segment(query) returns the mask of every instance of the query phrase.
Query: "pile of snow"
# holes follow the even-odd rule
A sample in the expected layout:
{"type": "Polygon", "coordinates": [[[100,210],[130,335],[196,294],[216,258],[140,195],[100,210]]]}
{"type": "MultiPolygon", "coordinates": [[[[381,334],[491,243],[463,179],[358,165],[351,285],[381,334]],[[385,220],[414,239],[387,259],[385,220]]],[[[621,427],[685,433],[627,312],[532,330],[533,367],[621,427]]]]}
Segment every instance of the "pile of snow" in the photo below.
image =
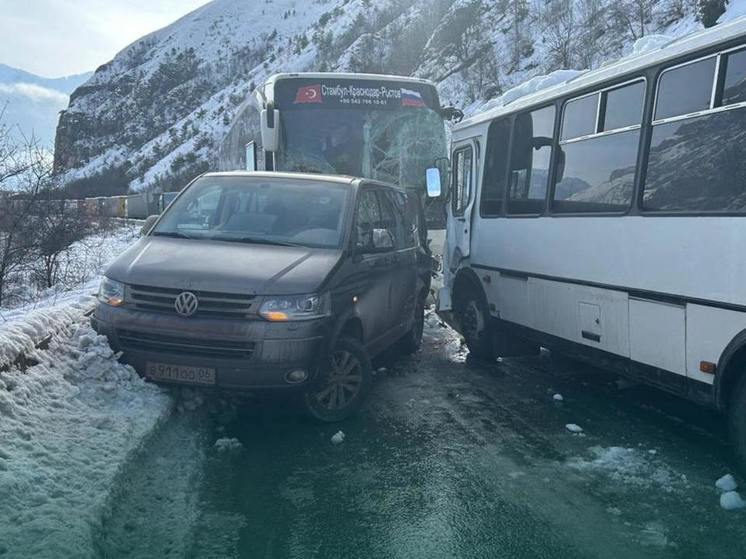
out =
{"type": "Polygon", "coordinates": [[[218,452],[223,453],[235,452],[241,450],[243,447],[242,443],[236,438],[220,438],[214,443],[214,447],[218,452]]]}
{"type": "Polygon", "coordinates": [[[331,440],[332,444],[336,445],[340,444],[345,441],[345,436],[344,432],[340,430],[340,431],[336,432],[331,438],[331,440]]]}
{"type": "Polygon", "coordinates": [[[631,55],[634,56],[639,56],[663,48],[675,39],[671,36],[659,34],[652,34],[640,38],[634,43],[631,55]]]}
{"type": "Polygon", "coordinates": [[[738,487],[736,480],[731,474],[727,474],[716,481],[715,485],[717,489],[721,491],[720,500],[720,506],[726,510],[735,510],[737,509],[746,508],[746,502],[736,490],[738,487]]]}
{"type": "Polygon", "coordinates": [[[587,70],[557,70],[545,75],[536,76],[508,90],[502,95],[492,99],[480,106],[466,111],[467,113],[476,112],[482,112],[495,108],[505,106],[519,99],[550,88],[559,86],[587,72],[587,70]]]}
{"type": "Polygon", "coordinates": [[[590,473],[599,473],[605,475],[613,481],[646,489],[655,487],[669,493],[673,492],[681,484],[686,485],[686,480],[684,476],[676,476],[669,468],[658,462],[654,462],[651,455],[632,448],[595,446],[590,449],[592,455],[591,459],[577,458],[568,461],[567,465],[576,471],[590,473]]]}
{"type": "Polygon", "coordinates": [[[562,395],[558,393],[557,393],[553,395],[553,400],[557,402],[562,402],[564,399],[562,395]]]}
{"type": "Polygon", "coordinates": [[[93,537],[106,513],[110,489],[119,471],[135,454],[144,440],[169,413],[172,400],[162,389],[144,382],[131,367],[119,363],[104,337],[97,335],[88,325],[70,326],[70,334],[53,338],[48,350],[36,352],[34,357],[39,363],[22,372],[15,369],[0,373],[0,517],[0,554],[5,558],[94,557],[93,537]]]}

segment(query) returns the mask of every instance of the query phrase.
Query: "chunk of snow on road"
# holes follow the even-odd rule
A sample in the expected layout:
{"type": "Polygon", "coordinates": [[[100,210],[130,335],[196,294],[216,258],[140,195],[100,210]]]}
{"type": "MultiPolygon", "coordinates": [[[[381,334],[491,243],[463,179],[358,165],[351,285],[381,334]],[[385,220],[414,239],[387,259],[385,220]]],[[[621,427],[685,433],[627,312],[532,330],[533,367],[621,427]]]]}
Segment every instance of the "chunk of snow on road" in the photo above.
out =
{"type": "Polygon", "coordinates": [[[734,491],[726,491],[720,495],[720,505],[723,509],[728,510],[735,510],[740,509],[746,507],[746,501],[744,501],[738,492],[734,491]]]}
{"type": "Polygon", "coordinates": [[[67,335],[54,337],[48,350],[35,353],[38,364],[23,371],[11,369],[0,374],[0,540],[7,551],[3,558],[94,557],[93,536],[106,512],[113,483],[124,464],[133,458],[144,440],[169,413],[172,401],[164,390],[145,382],[131,367],[118,363],[105,337],[97,335],[87,324],[69,327],[67,335]]]}
{"type": "Polygon", "coordinates": [[[597,446],[590,449],[592,459],[575,458],[567,462],[568,466],[577,471],[589,473],[600,473],[606,475],[613,481],[644,488],[657,487],[668,493],[672,492],[680,485],[688,486],[686,477],[676,475],[667,467],[654,459],[648,454],[634,448],[614,447],[601,447],[597,446]]]}
{"type": "Polygon", "coordinates": [[[340,430],[331,437],[331,440],[332,444],[337,445],[341,444],[345,439],[345,435],[343,431],[340,430]]]}
{"type": "Polygon", "coordinates": [[[553,395],[553,400],[558,402],[562,402],[564,399],[562,395],[558,393],[557,393],[553,395]]]}
{"type": "Polygon", "coordinates": [[[234,452],[242,449],[243,447],[242,443],[236,438],[229,438],[221,438],[216,441],[213,447],[219,452],[234,452]]]}
{"type": "Polygon", "coordinates": [[[575,424],[566,424],[565,427],[567,430],[573,433],[581,433],[584,431],[583,430],[579,425],[575,424]]]}
{"type": "Polygon", "coordinates": [[[734,477],[730,474],[726,474],[716,481],[715,485],[718,490],[725,492],[735,491],[737,489],[738,485],[734,477]]]}

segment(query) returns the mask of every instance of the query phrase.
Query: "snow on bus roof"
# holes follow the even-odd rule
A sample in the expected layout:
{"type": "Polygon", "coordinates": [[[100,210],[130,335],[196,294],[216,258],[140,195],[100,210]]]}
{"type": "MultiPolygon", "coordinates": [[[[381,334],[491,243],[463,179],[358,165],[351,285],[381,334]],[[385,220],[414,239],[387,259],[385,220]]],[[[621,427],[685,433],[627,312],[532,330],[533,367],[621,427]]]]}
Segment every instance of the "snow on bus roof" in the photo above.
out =
{"type": "Polygon", "coordinates": [[[535,77],[509,90],[503,95],[488,102],[474,115],[454,126],[454,131],[491,120],[495,118],[572,92],[603,83],[615,77],[667,61],[710,46],[746,35],[746,16],[742,16],[730,21],[722,23],[713,28],[693,33],[677,39],[661,35],[652,35],[644,37],[637,41],[630,55],[611,62],[595,70],[558,70],[547,75],[535,77]]]}

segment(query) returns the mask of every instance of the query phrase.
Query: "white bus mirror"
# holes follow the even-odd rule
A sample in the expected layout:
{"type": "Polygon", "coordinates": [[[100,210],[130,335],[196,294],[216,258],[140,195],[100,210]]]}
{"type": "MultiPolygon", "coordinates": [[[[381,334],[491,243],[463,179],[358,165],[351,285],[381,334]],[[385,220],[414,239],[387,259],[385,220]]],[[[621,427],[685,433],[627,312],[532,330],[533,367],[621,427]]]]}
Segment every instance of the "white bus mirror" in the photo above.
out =
{"type": "Polygon", "coordinates": [[[440,170],[435,167],[426,169],[426,179],[427,193],[428,197],[432,198],[436,198],[441,196],[442,191],[440,170]]]}
{"type": "Polygon", "coordinates": [[[279,110],[275,109],[263,109],[261,112],[261,130],[262,146],[264,150],[274,152],[278,150],[279,146],[279,110]]]}

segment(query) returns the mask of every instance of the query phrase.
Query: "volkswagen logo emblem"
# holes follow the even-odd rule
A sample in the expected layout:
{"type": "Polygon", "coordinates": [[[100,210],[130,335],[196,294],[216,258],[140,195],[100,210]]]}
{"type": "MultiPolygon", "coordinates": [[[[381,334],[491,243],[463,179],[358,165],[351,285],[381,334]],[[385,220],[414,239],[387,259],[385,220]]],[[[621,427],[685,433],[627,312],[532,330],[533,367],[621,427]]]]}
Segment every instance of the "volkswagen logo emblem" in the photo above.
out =
{"type": "Polygon", "coordinates": [[[199,304],[197,296],[191,292],[181,292],[176,298],[174,304],[175,311],[180,315],[186,317],[192,316],[197,311],[199,304]]]}

